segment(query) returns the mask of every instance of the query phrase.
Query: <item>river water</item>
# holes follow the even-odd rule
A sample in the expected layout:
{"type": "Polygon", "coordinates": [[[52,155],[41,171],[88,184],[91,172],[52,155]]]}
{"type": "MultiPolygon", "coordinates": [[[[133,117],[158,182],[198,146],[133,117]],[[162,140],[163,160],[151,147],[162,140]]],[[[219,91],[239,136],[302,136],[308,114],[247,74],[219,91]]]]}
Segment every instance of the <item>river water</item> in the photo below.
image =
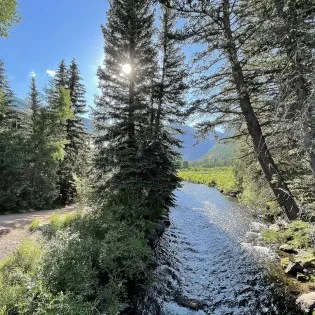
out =
{"type": "Polygon", "coordinates": [[[176,192],[177,200],[177,206],[170,210],[170,218],[171,224],[160,240],[156,250],[158,265],[155,272],[156,280],[144,299],[140,313],[144,315],[201,315],[206,314],[217,315],[240,314],[252,315],[257,314],[300,314],[295,310],[293,299],[286,294],[281,286],[270,281],[266,262],[270,261],[268,250],[264,248],[248,244],[247,239],[254,220],[250,213],[249,209],[226,197],[213,188],[198,184],[184,183],[182,188],[176,192]]]}

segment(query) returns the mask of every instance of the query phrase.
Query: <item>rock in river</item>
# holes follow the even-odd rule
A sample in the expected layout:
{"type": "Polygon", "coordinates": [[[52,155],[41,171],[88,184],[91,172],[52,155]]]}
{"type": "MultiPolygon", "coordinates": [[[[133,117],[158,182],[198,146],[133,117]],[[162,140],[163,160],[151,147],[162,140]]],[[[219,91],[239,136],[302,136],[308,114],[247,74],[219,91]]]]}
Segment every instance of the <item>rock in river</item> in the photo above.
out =
{"type": "Polygon", "coordinates": [[[309,292],[311,293],[303,294],[297,298],[296,303],[299,307],[305,314],[309,314],[313,309],[314,311],[315,303],[315,292],[309,292]]]}
{"type": "Polygon", "coordinates": [[[301,264],[298,262],[290,262],[287,267],[285,271],[285,273],[295,276],[296,276],[298,272],[302,273],[303,272],[303,268],[301,264]]]}
{"type": "Polygon", "coordinates": [[[177,297],[176,301],[178,304],[179,305],[189,309],[197,311],[201,309],[202,307],[202,306],[201,302],[197,300],[191,299],[182,296],[178,296],[180,297],[177,297]]]}
{"type": "Polygon", "coordinates": [[[288,244],[284,244],[279,247],[280,250],[285,252],[288,253],[292,254],[296,254],[298,253],[297,249],[295,249],[292,245],[288,244]]]}

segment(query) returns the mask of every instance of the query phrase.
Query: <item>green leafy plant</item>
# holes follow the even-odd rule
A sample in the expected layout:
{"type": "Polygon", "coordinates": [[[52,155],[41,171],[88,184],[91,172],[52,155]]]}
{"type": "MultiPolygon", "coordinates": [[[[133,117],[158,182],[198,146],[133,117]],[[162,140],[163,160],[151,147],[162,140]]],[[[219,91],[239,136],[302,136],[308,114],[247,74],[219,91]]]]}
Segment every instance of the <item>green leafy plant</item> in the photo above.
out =
{"type": "Polygon", "coordinates": [[[36,219],[32,220],[32,221],[29,226],[29,230],[31,231],[34,231],[38,229],[39,228],[41,223],[39,219],[36,219]]]}

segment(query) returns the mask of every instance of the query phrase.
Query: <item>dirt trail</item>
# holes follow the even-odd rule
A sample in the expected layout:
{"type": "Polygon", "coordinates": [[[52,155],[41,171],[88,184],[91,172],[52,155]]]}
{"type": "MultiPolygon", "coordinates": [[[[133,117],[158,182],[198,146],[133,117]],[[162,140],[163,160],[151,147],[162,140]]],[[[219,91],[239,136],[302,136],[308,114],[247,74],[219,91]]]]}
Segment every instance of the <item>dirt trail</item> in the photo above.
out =
{"type": "Polygon", "coordinates": [[[14,251],[18,246],[20,242],[29,237],[34,238],[38,237],[38,233],[30,233],[28,226],[34,219],[38,219],[42,223],[47,223],[53,214],[63,215],[72,212],[76,210],[76,206],[71,206],[60,209],[42,211],[30,212],[18,214],[0,215],[0,260],[4,258],[14,251]]]}

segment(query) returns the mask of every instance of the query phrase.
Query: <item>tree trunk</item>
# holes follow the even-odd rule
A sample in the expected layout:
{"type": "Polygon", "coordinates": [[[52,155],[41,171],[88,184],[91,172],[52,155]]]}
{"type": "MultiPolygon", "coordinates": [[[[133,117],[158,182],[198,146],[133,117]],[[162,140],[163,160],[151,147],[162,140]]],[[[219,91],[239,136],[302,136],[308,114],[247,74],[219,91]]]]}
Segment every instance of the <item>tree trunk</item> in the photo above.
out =
{"type": "Polygon", "coordinates": [[[253,109],[239,58],[237,52],[235,41],[233,37],[231,28],[229,0],[223,0],[222,3],[223,12],[222,21],[223,31],[226,42],[227,40],[225,51],[232,67],[232,75],[237,91],[242,112],[246,122],[248,131],[251,137],[256,155],[265,176],[275,196],[279,205],[283,208],[287,216],[291,220],[298,218],[299,209],[288,187],[284,181],[271,155],[257,117],[253,109]]]}
{"type": "Polygon", "coordinates": [[[135,43],[134,36],[132,35],[130,36],[129,47],[129,63],[132,69],[130,74],[127,74],[129,78],[129,89],[128,110],[128,133],[129,141],[133,142],[135,133],[134,113],[135,109],[135,80],[135,71],[134,67],[135,47],[135,43]]]}

